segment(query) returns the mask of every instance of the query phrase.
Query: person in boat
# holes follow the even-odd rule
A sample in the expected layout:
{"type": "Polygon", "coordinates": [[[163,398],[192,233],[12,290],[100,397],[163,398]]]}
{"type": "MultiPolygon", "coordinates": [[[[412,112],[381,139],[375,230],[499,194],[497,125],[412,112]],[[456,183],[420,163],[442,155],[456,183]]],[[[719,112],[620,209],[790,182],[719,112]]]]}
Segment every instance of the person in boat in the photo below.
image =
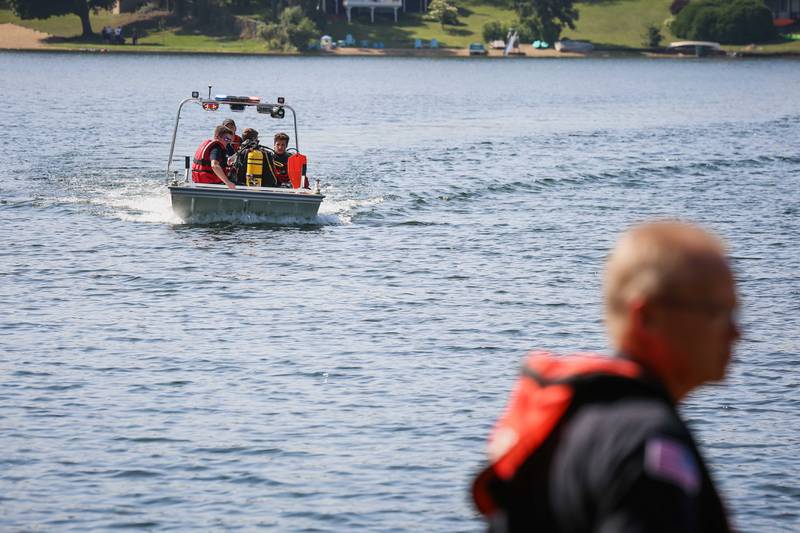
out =
{"type": "Polygon", "coordinates": [[[228,155],[231,156],[238,150],[242,142],[242,137],[236,134],[237,128],[235,121],[233,119],[227,118],[222,122],[222,126],[224,126],[233,132],[232,141],[228,146],[228,155]]]}
{"type": "Polygon", "coordinates": [[[224,126],[217,126],[214,131],[213,138],[203,141],[196,151],[191,167],[192,181],[199,183],[221,183],[233,190],[236,186],[226,175],[227,157],[227,147],[233,139],[233,132],[224,126]]]}
{"type": "Polygon", "coordinates": [[[241,145],[236,154],[229,159],[231,166],[231,171],[229,175],[234,176],[238,185],[247,184],[248,160],[249,154],[254,151],[259,151],[261,155],[256,166],[261,168],[261,173],[253,177],[260,180],[261,186],[270,187],[276,186],[276,182],[268,166],[268,161],[270,156],[267,149],[259,144],[258,131],[252,128],[246,128],[243,132],[241,145]]]}
{"type": "Polygon", "coordinates": [[[675,408],[697,386],[724,378],[734,344],[740,335],[734,317],[737,302],[734,279],[721,241],[695,225],[663,221],[638,226],[623,235],[607,261],[605,277],[605,313],[610,339],[618,354],[615,358],[581,355],[558,357],[543,352],[531,354],[505,412],[496,426],[489,441],[490,465],[479,474],[472,487],[475,504],[489,521],[491,531],[605,532],[618,531],[730,532],[730,528],[723,505],[688,427],[675,408]]]}
{"type": "Polygon", "coordinates": [[[250,149],[258,146],[258,134],[257,130],[250,128],[245,128],[242,137],[242,141],[234,154],[228,157],[228,176],[235,179],[237,185],[245,184],[245,176],[246,156],[250,149]]]}
{"type": "Polygon", "coordinates": [[[269,165],[278,187],[291,187],[291,182],[288,171],[288,160],[289,156],[287,149],[290,138],[288,134],[284,132],[279,132],[274,137],[273,153],[270,154],[269,165]]]}

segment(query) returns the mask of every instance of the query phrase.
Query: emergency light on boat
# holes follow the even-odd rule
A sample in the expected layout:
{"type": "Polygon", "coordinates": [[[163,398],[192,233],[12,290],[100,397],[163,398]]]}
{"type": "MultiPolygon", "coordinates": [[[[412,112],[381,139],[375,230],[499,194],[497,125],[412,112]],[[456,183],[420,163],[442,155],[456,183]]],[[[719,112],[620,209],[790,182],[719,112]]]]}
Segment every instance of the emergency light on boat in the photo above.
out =
{"type": "Polygon", "coordinates": [[[206,101],[202,103],[202,106],[204,110],[217,111],[219,108],[219,104],[216,102],[206,101]]]}
{"type": "Polygon", "coordinates": [[[261,101],[261,97],[251,96],[242,96],[220,95],[215,95],[215,100],[220,101],[239,103],[250,104],[257,104],[261,101]]]}

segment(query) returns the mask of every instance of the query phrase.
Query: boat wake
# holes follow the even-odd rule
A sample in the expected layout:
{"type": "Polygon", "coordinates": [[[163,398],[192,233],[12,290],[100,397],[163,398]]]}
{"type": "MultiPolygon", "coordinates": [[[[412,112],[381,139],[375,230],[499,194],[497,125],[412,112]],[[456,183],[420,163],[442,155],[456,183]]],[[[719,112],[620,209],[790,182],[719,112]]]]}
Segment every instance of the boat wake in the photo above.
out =
{"type": "Polygon", "coordinates": [[[172,209],[169,193],[166,187],[161,186],[156,190],[151,189],[143,191],[122,190],[98,199],[97,203],[106,208],[105,214],[123,221],[145,223],[180,225],[184,224],[203,225],[219,222],[248,225],[266,224],[271,225],[316,225],[321,226],[350,224],[354,215],[359,209],[380,203],[382,198],[359,200],[339,200],[327,196],[321,205],[318,215],[312,218],[285,216],[274,216],[258,215],[251,213],[207,216],[199,215],[185,221],[177,216],[172,209]]]}

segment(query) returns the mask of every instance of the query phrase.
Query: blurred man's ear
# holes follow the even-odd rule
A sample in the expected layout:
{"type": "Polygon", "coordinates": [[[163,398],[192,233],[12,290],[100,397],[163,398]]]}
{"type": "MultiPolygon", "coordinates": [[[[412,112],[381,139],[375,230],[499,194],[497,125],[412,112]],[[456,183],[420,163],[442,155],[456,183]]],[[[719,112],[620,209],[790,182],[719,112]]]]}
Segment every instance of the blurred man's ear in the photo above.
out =
{"type": "Polygon", "coordinates": [[[636,298],[626,303],[626,313],[631,333],[634,338],[641,340],[644,335],[649,335],[650,331],[654,324],[654,309],[652,305],[643,298],[636,298]]]}

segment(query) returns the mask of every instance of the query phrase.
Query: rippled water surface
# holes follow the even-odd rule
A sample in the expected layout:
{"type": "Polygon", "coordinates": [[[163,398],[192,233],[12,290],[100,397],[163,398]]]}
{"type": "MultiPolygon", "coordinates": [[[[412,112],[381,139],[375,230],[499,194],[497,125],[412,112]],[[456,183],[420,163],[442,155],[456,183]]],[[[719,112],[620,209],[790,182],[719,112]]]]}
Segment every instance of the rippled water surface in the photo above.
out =
{"type": "MultiPolygon", "coordinates": [[[[800,530],[798,361],[800,321],[800,62],[607,59],[518,61],[63,55],[0,53],[6,160],[0,168],[0,450],[0,530],[82,531],[93,530],[475,531],[482,528],[467,501],[467,484],[483,457],[485,437],[504,404],[525,349],[606,350],[599,292],[601,261],[621,228],[650,217],[685,217],[705,224],[728,239],[742,290],[744,335],[728,382],[694,394],[682,409],[699,437],[741,532],[784,532],[800,530]],[[218,92],[283,96],[299,110],[301,146],[327,197],[318,218],[310,222],[249,219],[187,224],[173,216],[163,177],[177,102],[212,82],[218,92]]],[[[188,118],[177,154],[187,154],[225,114],[195,111],[188,118]]],[[[256,126],[265,137],[288,124],[236,115],[240,127],[256,126]]]]}

